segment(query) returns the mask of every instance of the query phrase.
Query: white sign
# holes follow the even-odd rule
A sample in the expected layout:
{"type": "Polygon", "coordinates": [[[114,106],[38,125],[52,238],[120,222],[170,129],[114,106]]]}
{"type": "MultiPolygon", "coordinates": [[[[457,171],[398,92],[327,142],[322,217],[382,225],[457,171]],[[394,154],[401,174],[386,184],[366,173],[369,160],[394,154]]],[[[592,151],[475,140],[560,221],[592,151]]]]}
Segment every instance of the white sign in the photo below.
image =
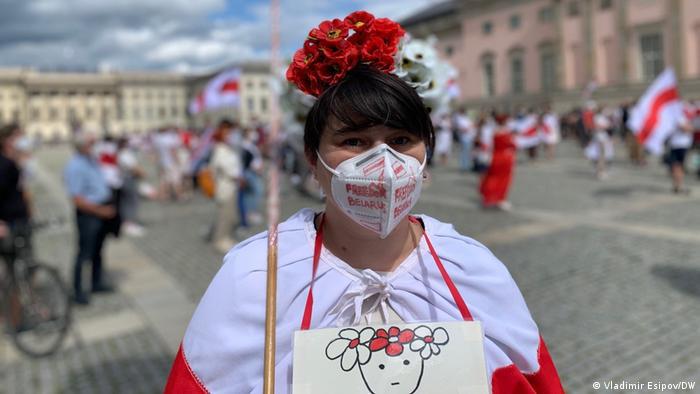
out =
{"type": "Polygon", "coordinates": [[[483,346],[483,336],[480,322],[455,321],[442,323],[424,323],[320,329],[296,332],[294,343],[293,394],[317,394],[321,393],[350,394],[366,393],[377,394],[393,393],[397,394],[432,393],[484,394],[489,393],[483,346]]]}

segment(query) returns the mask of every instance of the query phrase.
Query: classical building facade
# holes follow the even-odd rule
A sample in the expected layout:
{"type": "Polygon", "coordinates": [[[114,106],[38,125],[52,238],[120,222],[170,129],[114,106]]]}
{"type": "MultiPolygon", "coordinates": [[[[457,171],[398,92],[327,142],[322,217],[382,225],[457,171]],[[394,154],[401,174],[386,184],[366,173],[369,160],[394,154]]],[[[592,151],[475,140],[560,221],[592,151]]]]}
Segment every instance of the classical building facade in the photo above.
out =
{"type": "Polygon", "coordinates": [[[171,124],[185,124],[187,96],[186,79],[183,75],[158,73],[76,73],[40,72],[29,69],[1,69],[0,74],[0,122],[20,122],[31,136],[64,139],[70,135],[71,130],[77,127],[98,132],[116,134],[142,132],[171,124]]]}
{"type": "Polygon", "coordinates": [[[668,66],[673,66],[678,76],[682,95],[689,98],[700,98],[700,1],[694,0],[457,0],[445,2],[407,18],[401,24],[417,38],[433,34],[439,38],[441,54],[460,71],[459,81],[463,104],[475,106],[499,106],[509,108],[550,103],[562,109],[580,104],[587,87],[594,87],[593,98],[604,103],[615,103],[636,98],[656,75],[668,66]]]}
{"type": "Polygon", "coordinates": [[[30,69],[0,69],[0,123],[19,122],[30,135],[45,139],[67,139],[75,127],[102,133],[120,135],[126,133],[142,133],[165,126],[202,126],[208,122],[214,122],[225,116],[246,123],[255,118],[264,121],[268,119],[270,102],[269,68],[263,64],[244,64],[239,85],[241,98],[239,107],[215,112],[206,112],[192,117],[188,112],[189,102],[209,79],[214,76],[215,72],[194,76],[161,72],[106,72],[88,73],[42,72],[30,69]]]}

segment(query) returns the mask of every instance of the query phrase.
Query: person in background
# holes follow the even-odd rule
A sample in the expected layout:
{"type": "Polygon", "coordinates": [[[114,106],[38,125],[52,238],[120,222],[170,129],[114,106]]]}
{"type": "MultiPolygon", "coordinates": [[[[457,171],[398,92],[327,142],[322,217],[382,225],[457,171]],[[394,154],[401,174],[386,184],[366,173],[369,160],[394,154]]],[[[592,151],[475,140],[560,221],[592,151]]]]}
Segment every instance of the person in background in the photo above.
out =
{"type": "Polygon", "coordinates": [[[684,194],[689,194],[690,190],[684,186],[685,170],[685,160],[688,150],[692,147],[693,141],[693,127],[691,123],[691,115],[686,105],[676,124],[675,129],[669,138],[668,142],[670,150],[669,157],[672,180],[672,192],[675,194],[683,193],[684,194]]]}
{"type": "Polygon", "coordinates": [[[221,253],[225,253],[237,242],[231,235],[233,227],[236,222],[237,203],[236,199],[242,178],[241,159],[239,153],[228,142],[234,125],[231,121],[224,119],[220,123],[213,137],[214,145],[211,160],[209,165],[214,174],[216,188],[214,196],[217,204],[217,216],[212,241],[216,249],[221,253]]]}
{"type": "Polygon", "coordinates": [[[106,222],[106,229],[108,234],[112,234],[116,237],[120,236],[121,226],[121,207],[120,203],[123,186],[123,175],[120,167],[118,164],[118,143],[111,135],[107,135],[102,141],[97,142],[94,148],[100,168],[107,183],[111,191],[112,196],[110,200],[113,202],[116,209],[116,216],[106,222]]]}
{"type": "Polygon", "coordinates": [[[159,173],[161,178],[160,187],[160,194],[165,198],[169,197],[179,201],[182,197],[182,179],[181,168],[177,151],[180,144],[179,136],[173,130],[166,128],[160,128],[157,133],[152,136],[152,142],[158,157],[159,169],[159,173]]]}
{"type": "Polygon", "coordinates": [[[241,150],[244,185],[240,190],[239,195],[239,204],[240,218],[242,226],[255,225],[261,224],[263,220],[260,210],[260,204],[263,197],[264,190],[263,179],[263,159],[262,154],[256,143],[258,133],[253,129],[247,129],[241,145],[241,150]]]}
{"type": "Polygon", "coordinates": [[[548,104],[543,111],[541,127],[543,132],[543,141],[545,145],[547,158],[551,160],[555,158],[555,148],[561,139],[560,124],[558,115],[553,111],[548,104]]]}
{"type": "Polygon", "coordinates": [[[123,184],[120,202],[120,212],[123,222],[123,229],[126,235],[134,237],[140,237],[145,234],[145,230],[139,223],[138,216],[139,194],[139,181],[145,177],[145,171],[140,167],[136,153],[129,144],[129,140],[123,136],[118,142],[117,162],[122,173],[123,184]]]}
{"type": "Polygon", "coordinates": [[[111,191],[97,161],[93,156],[93,147],[95,143],[95,136],[85,132],[81,132],[74,137],[74,144],[76,151],[64,169],[64,181],[71,200],[75,208],[78,239],[78,248],[75,261],[73,278],[74,294],[74,299],[77,304],[85,305],[89,303],[89,299],[82,286],[82,264],[89,260],[92,264],[91,282],[93,293],[113,291],[113,288],[104,280],[102,252],[107,233],[107,221],[116,217],[116,208],[111,199],[111,191]]]}
{"type": "Polygon", "coordinates": [[[482,204],[484,208],[497,208],[503,210],[508,210],[512,209],[512,205],[507,199],[508,194],[512,180],[515,161],[515,156],[516,146],[512,135],[512,131],[508,124],[508,117],[504,114],[499,114],[495,116],[496,125],[494,131],[493,140],[492,157],[490,165],[480,184],[480,191],[482,198],[482,204]]]}
{"type": "Polygon", "coordinates": [[[453,137],[450,118],[447,113],[437,115],[436,124],[437,128],[436,137],[436,141],[434,151],[435,155],[439,158],[441,166],[446,166],[451,152],[453,137]]]}
{"type": "Polygon", "coordinates": [[[477,132],[475,124],[469,117],[465,107],[460,107],[460,108],[454,117],[454,123],[458,133],[461,146],[460,155],[460,169],[465,172],[469,171],[472,166],[472,152],[477,132]]]}
{"type": "Polygon", "coordinates": [[[0,128],[0,239],[7,237],[13,229],[23,225],[26,228],[31,216],[29,196],[22,181],[22,173],[19,161],[20,152],[17,148],[22,135],[20,126],[16,124],[10,124],[0,128]]]}

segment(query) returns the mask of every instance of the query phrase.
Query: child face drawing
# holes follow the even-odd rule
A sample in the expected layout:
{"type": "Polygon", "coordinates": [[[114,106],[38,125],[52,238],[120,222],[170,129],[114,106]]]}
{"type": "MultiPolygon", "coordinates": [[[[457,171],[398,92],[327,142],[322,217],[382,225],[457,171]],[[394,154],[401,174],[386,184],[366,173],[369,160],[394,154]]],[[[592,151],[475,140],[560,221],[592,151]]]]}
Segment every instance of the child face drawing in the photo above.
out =
{"type": "Polygon", "coordinates": [[[433,330],[426,326],[419,326],[414,329],[403,329],[393,326],[388,329],[381,328],[376,330],[370,327],[365,328],[360,331],[352,328],[346,328],[339,331],[338,336],[327,345],[325,352],[328,360],[340,360],[340,368],[346,372],[358,368],[366,388],[373,394],[414,394],[419,387],[424,373],[424,361],[441,353],[440,348],[449,342],[449,335],[444,328],[438,327],[433,330]]]}
{"type": "Polygon", "coordinates": [[[366,386],[374,394],[407,394],[414,393],[418,387],[423,374],[423,360],[419,353],[407,350],[400,355],[396,356],[390,356],[383,352],[378,352],[372,355],[371,359],[365,364],[360,366],[360,371],[366,386]]]}

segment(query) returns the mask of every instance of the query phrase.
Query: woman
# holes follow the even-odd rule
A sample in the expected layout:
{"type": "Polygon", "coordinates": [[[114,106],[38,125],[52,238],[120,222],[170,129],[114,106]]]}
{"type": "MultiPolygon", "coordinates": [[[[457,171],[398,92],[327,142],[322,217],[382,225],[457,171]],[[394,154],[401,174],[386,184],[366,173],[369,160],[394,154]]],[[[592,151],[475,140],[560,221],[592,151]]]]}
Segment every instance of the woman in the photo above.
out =
{"type": "Polygon", "coordinates": [[[513,140],[510,129],[507,125],[507,115],[497,115],[495,119],[497,124],[493,138],[493,149],[491,163],[487,172],[482,179],[480,187],[480,192],[482,196],[482,205],[486,208],[498,208],[504,210],[509,210],[513,207],[507,200],[508,193],[512,181],[513,169],[515,161],[515,152],[516,146],[513,140]]]}
{"type": "MultiPolygon", "coordinates": [[[[483,351],[493,392],[563,393],[553,364],[522,297],[506,269],[483,245],[456,232],[452,226],[424,215],[414,217],[408,214],[417,201],[421,188],[427,148],[434,144],[434,132],[428,112],[414,88],[372,61],[356,61],[334,81],[318,85],[319,73],[292,65],[287,75],[301,90],[319,96],[307,118],[304,136],[306,159],[328,198],[322,212],[303,209],[279,225],[276,372],[276,393],[292,392],[294,370],[303,366],[293,361],[292,338],[295,330],[365,324],[375,321],[396,324],[403,322],[481,320],[485,329],[483,351]]],[[[222,269],[211,284],[194,315],[172,369],[165,392],[202,392],[261,393],[264,331],[267,232],[244,241],[226,255],[222,269]]],[[[392,27],[364,12],[350,14],[345,22],[355,27],[380,25],[383,34],[392,27]]],[[[301,56],[300,67],[308,65],[307,56],[301,56]]],[[[332,32],[334,38],[345,32],[332,32]]],[[[359,339],[348,346],[358,345],[359,339]]]]}
{"type": "Polygon", "coordinates": [[[236,221],[238,187],[242,177],[240,154],[228,144],[229,135],[233,125],[224,119],[213,137],[214,145],[211,160],[209,165],[213,172],[215,180],[215,198],[217,205],[217,217],[212,240],[217,251],[225,253],[237,242],[230,236],[236,221]]]}

